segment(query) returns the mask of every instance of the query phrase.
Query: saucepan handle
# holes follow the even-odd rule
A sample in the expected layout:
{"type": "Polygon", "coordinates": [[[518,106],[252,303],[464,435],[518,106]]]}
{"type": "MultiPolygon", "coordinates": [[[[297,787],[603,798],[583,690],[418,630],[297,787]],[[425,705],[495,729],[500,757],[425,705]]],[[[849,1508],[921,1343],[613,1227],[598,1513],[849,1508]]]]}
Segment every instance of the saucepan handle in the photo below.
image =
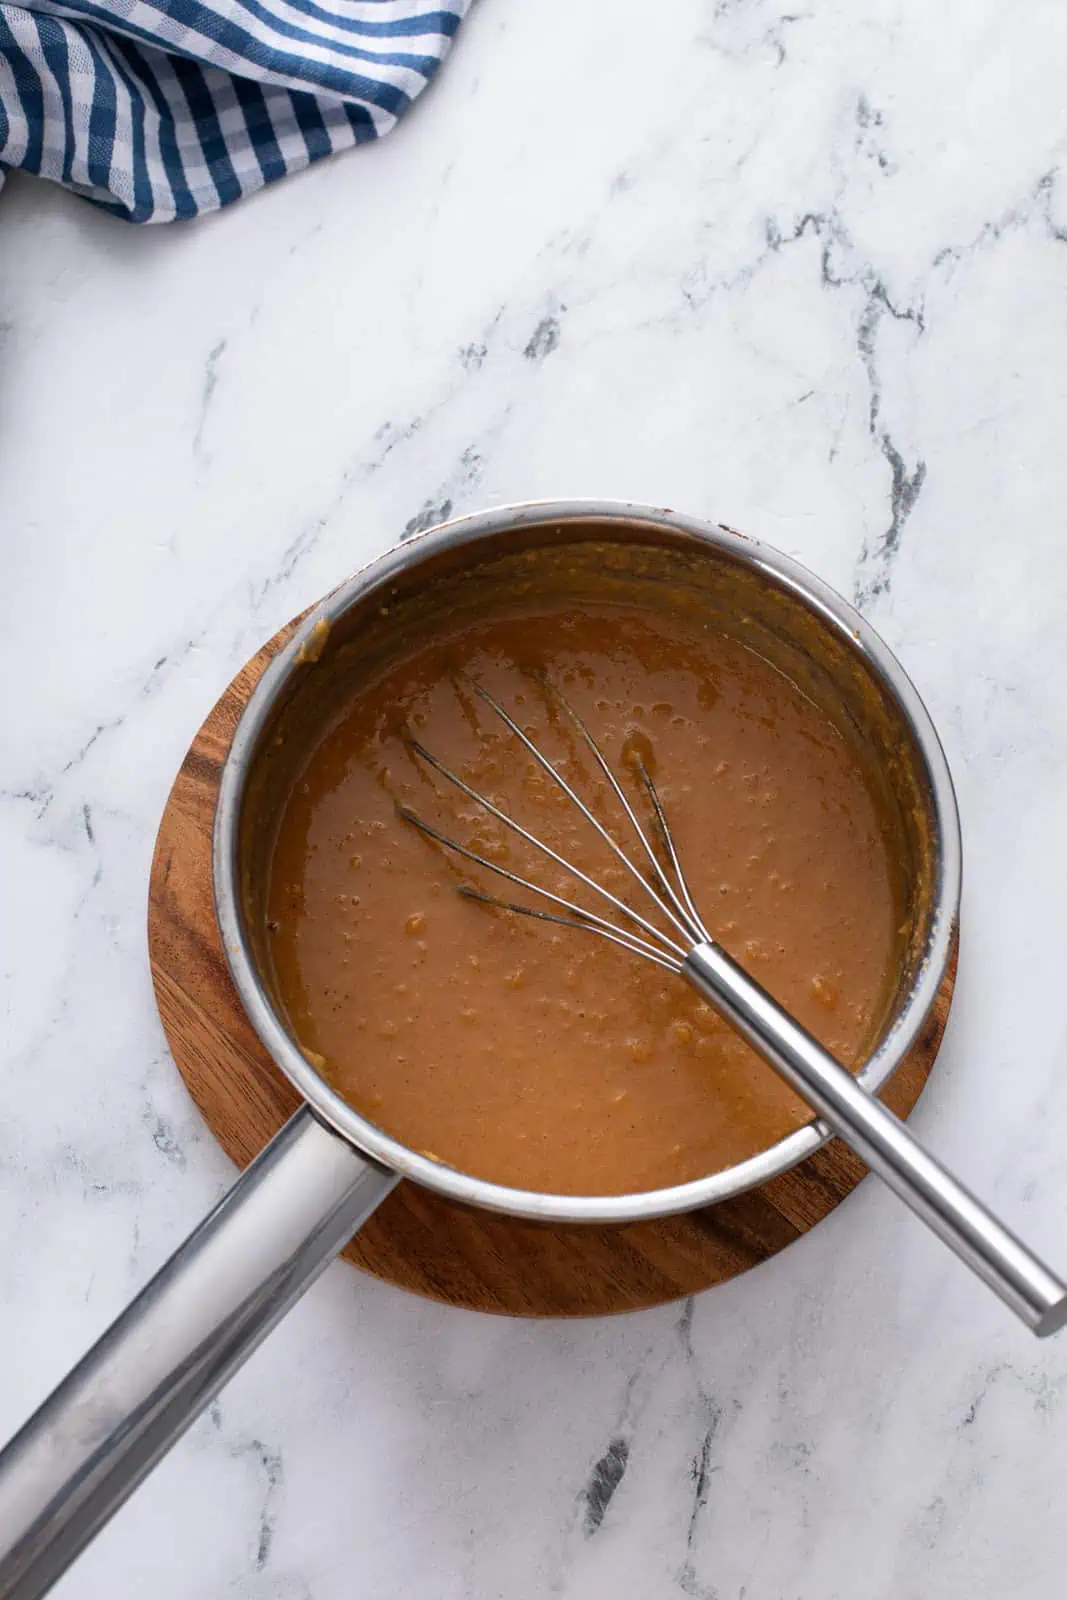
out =
{"type": "Polygon", "coordinates": [[[306,1108],[297,1113],[0,1455],[0,1597],[4,1600],[35,1600],[51,1586],[398,1182],[397,1175],[368,1161],[306,1108]]]}

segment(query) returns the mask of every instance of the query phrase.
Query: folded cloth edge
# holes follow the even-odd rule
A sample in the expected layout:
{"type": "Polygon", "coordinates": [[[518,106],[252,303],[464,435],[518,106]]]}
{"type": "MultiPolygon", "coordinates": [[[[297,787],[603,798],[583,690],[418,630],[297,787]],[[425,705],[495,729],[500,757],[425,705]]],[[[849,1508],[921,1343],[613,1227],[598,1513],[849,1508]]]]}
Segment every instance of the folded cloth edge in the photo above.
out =
{"type": "Polygon", "coordinates": [[[117,217],[140,223],[190,219],[222,208],[327,155],[388,133],[428,84],[445,58],[472,0],[450,0],[432,6],[411,0],[243,0],[77,0],[63,5],[37,0],[31,5],[0,4],[0,169],[22,169],[62,185],[117,217]]]}

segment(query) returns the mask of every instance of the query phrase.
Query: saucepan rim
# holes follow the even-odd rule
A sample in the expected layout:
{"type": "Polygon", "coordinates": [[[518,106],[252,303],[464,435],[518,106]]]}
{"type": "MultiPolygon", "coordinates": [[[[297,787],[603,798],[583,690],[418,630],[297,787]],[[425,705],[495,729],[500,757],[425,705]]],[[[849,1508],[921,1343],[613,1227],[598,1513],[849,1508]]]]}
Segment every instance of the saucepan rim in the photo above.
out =
{"type": "Polygon", "coordinates": [[[331,627],[356,603],[393,582],[399,574],[443,551],[477,547],[491,536],[525,528],[593,522],[665,529],[700,540],[795,596],[854,653],[862,658],[896,707],[925,767],[934,818],[936,875],[926,945],[909,992],[859,1078],[869,1090],[878,1090],[900,1066],[930,1012],[950,960],[957,925],[961,878],[961,844],[957,803],[945,755],[929,714],[904,669],[871,626],[846,600],[792,558],[724,527],[665,508],[593,499],[525,502],[454,519],[397,546],[355,574],[311,610],[292,639],[264,671],[241,716],[222,770],[213,841],[213,879],[216,914],[228,967],[244,1010],[267,1051],[314,1112],[365,1156],[455,1201],[541,1222],[610,1224],[639,1221],[698,1209],[737,1195],[791,1169],[832,1137],[827,1125],[815,1120],[743,1162],[691,1182],[663,1189],[608,1196],[563,1195],[515,1189],[476,1178],[418,1154],[376,1127],[340,1097],[305,1056],[273,1006],[247,934],[238,879],[239,826],[248,777],[273,707],[306,656],[305,646],[323,621],[331,627]]]}

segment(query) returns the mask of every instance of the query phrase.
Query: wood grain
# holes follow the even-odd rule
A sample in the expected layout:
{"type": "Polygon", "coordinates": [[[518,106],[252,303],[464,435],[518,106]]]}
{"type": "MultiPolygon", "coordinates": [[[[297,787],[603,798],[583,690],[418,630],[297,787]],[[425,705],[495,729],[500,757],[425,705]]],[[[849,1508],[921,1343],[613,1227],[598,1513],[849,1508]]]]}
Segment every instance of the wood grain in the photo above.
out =
{"type": "MultiPolygon", "coordinates": [[[[398,1286],[453,1305],[512,1315],[571,1316],[614,1314],[666,1302],[726,1281],[778,1252],[825,1217],[858,1184],[867,1169],[836,1140],[795,1169],[758,1189],[698,1213],[616,1228],[543,1227],[461,1208],[405,1181],[349,1244],[344,1255],[360,1268],[398,1286]]],[[[216,928],[211,889],[211,834],[220,770],[241,710],[268,661],[290,636],[299,618],[276,635],[238,674],[198,732],[174,783],[159,829],[151,877],[147,931],[158,1008],[177,1066],[208,1125],[235,1163],[246,1165],[297,1107],[298,1097],[259,1043],[237,1000],[228,975],[216,928]]],[[[885,1093],[886,1102],[907,1116],[919,1097],[940,1046],[955,980],[955,955],[923,1034],[885,1093]]]]}

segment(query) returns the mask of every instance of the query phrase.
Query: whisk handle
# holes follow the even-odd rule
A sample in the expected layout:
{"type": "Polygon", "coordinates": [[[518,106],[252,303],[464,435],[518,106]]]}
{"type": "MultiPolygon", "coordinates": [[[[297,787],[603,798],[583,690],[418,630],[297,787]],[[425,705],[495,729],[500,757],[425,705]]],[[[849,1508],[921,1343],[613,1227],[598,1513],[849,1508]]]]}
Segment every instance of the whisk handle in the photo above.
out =
{"type": "Polygon", "coordinates": [[[690,983],[865,1162],[1020,1318],[1040,1338],[1067,1324],[1067,1287],[973,1195],[915,1140],[905,1124],[869,1092],[721,948],[711,943],[698,945],[686,958],[682,971],[690,983]]]}

